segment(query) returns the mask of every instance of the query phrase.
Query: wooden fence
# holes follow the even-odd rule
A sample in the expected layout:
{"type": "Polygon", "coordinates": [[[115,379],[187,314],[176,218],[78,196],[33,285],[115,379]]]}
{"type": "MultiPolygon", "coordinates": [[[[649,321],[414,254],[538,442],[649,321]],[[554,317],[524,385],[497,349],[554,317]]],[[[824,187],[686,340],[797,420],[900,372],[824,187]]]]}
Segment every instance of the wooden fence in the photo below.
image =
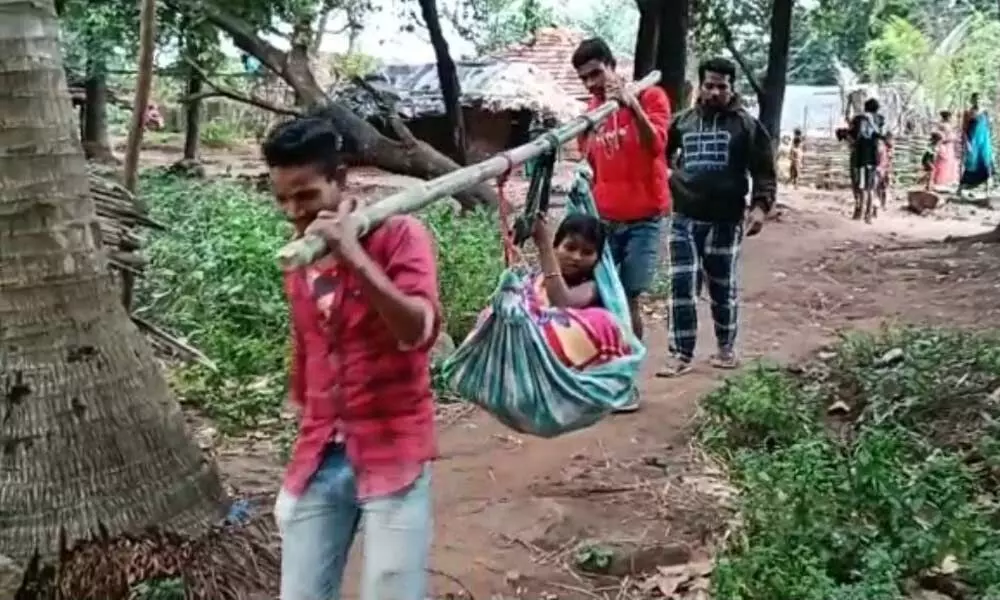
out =
{"type": "MultiPolygon", "coordinates": [[[[847,142],[840,142],[832,138],[806,138],[799,184],[823,189],[850,189],[849,154],[847,142]]],[[[927,136],[894,137],[894,147],[892,167],[894,184],[900,187],[915,186],[920,175],[921,158],[928,145],[927,136]]]]}

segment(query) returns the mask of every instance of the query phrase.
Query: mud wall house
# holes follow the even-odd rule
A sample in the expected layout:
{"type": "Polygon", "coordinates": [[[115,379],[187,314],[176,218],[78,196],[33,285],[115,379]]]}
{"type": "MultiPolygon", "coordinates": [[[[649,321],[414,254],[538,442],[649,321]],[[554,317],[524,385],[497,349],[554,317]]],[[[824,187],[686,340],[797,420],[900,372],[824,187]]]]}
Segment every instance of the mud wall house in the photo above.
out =
{"type": "MultiPolygon", "coordinates": [[[[530,64],[493,60],[456,63],[462,94],[460,100],[465,122],[469,159],[474,162],[529,141],[529,132],[534,122],[564,122],[578,115],[578,104],[567,97],[548,75],[530,64]]],[[[390,65],[368,77],[366,81],[382,95],[390,97],[398,113],[416,137],[441,150],[449,150],[451,131],[447,120],[435,63],[416,65],[390,65]]],[[[332,90],[331,94],[346,100],[368,119],[377,122],[382,117],[380,108],[366,91],[350,86],[332,90]]]]}

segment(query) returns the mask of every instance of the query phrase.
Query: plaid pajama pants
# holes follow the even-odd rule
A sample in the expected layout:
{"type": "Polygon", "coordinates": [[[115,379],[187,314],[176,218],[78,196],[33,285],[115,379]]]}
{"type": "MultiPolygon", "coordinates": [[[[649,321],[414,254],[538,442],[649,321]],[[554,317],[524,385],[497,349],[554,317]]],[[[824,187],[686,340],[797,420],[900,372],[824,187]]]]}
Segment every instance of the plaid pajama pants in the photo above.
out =
{"type": "Polygon", "coordinates": [[[697,320],[696,301],[701,288],[703,275],[707,281],[715,332],[719,351],[734,351],[738,322],[738,263],[744,227],[741,222],[711,222],[699,221],[675,214],[671,219],[668,236],[669,258],[669,276],[671,287],[669,309],[670,353],[682,360],[691,360],[694,356],[697,334],[697,320]]]}

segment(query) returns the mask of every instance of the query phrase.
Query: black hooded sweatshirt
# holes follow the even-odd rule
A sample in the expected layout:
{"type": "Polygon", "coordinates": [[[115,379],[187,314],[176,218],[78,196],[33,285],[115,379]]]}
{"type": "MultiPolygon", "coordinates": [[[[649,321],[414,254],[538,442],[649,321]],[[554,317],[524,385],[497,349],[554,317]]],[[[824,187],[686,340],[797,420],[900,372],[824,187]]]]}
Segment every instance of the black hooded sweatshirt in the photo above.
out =
{"type": "Polygon", "coordinates": [[[774,203],[776,188],[775,160],[770,136],[761,123],[740,105],[736,96],[724,109],[713,109],[700,104],[677,115],[671,124],[668,134],[667,160],[671,167],[670,184],[674,213],[700,221],[715,222],[734,222],[743,220],[746,209],[746,195],[749,190],[748,173],[753,182],[750,204],[770,211],[774,203]]]}

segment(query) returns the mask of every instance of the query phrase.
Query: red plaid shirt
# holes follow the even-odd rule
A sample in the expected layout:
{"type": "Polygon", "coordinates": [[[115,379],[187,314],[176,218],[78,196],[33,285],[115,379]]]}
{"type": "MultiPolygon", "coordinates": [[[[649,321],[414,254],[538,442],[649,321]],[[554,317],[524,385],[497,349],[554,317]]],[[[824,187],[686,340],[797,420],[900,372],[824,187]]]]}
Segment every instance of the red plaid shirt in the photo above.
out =
{"type": "Polygon", "coordinates": [[[364,297],[356,274],[329,257],[308,268],[285,273],[285,285],[291,310],[293,349],[290,388],[291,400],[301,407],[299,432],[285,476],[284,488],[296,497],[306,490],[330,443],[343,442],[355,473],[359,499],[389,495],[408,486],[421,474],[424,464],[435,456],[434,405],[429,372],[429,353],[440,327],[439,294],[432,237],[420,221],[408,215],[389,219],[364,239],[363,247],[401,292],[426,299],[428,308],[426,336],[416,348],[403,348],[364,297]]]}

